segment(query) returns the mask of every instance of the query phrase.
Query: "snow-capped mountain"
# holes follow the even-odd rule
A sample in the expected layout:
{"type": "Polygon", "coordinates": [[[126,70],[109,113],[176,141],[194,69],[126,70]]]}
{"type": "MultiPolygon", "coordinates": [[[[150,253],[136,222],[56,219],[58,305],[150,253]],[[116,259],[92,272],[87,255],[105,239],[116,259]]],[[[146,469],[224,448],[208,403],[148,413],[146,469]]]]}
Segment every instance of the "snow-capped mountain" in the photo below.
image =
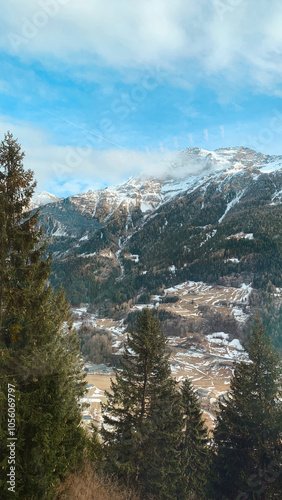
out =
{"type": "Polygon", "coordinates": [[[41,223],[50,242],[49,250],[53,253],[53,284],[64,284],[72,301],[87,302],[92,290],[96,300],[107,298],[114,300],[128,299],[143,290],[151,291],[164,286],[171,286],[188,280],[240,286],[252,282],[261,287],[267,281],[281,287],[281,238],[282,156],[269,156],[244,148],[224,148],[213,152],[195,148],[180,151],[173,165],[169,164],[161,176],[147,178],[142,175],[137,175],[120,185],[71,197],[43,206],[41,210],[41,223]]]}
{"type": "Polygon", "coordinates": [[[29,208],[32,209],[51,203],[53,203],[59,201],[58,197],[48,192],[43,191],[37,194],[32,197],[31,202],[29,208]]]}
{"type": "Polygon", "coordinates": [[[197,386],[202,405],[212,419],[218,396],[228,388],[234,359],[244,359],[245,354],[242,346],[249,330],[249,318],[259,309],[262,315],[266,313],[272,317],[268,332],[277,346],[281,345],[281,315],[278,308],[282,293],[281,255],[282,245],[282,156],[267,156],[249,149],[239,148],[227,148],[212,152],[195,148],[181,151],[173,164],[168,164],[166,171],[156,177],[135,176],[122,184],[97,191],[78,195],[42,206],[40,219],[53,259],[52,284],[56,287],[63,285],[76,313],[76,327],[84,323],[112,335],[114,352],[119,356],[128,330],[133,327],[138,312],[145,307],[157,308],[163,330],[168,338],[172,371],[178,377],[189,376],[197,386]]]}
{"type": "Polygon", "coordinates": [[[226,176],[233,177],[248,171],[253,178],[258,178],[259,174],[279,171],[282,166],[282,156],[267,156],[247,148],[238,147],[219,149],[214,152],[196,148],[192,148],[179,152],[175,162],[169,166],[162,176],[146,178],[142,175],[135,175],[122,184],[95,191],[90,191],[86,193],[70,197],[69,201],[82,213],[95,218],[100,221],[108,220],[117,210],[126,210],[129,215],[138,207],[143,214],[148,214],[182,193],[205,186],[213,180],[221,181],[226,183],[226,176]]]}

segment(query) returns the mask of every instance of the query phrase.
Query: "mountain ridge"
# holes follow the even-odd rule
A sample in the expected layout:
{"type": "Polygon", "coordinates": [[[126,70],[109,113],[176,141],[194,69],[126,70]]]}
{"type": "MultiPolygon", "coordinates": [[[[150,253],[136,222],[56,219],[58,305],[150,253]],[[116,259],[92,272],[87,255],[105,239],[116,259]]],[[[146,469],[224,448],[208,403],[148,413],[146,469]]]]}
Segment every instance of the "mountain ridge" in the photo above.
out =
{"type": "MultiPolygon", "coordinates": [[[[153,182],[165,185],[174,181],[178,178],[188,177],[187,184],[179,185],[177,190],[177,183],[175,182],[177,194],[189,187],[189,182],[194,185],[200,177],[213,173],[210,171],[214,168],[214,173],[230,169],[233,165],[237,163],[237,171],[251,167],[261,169],[263,164],[267,167],[270,162],[277,163],[280,169],[282,165],[282,156],[266,155],[257,152],[249,148],[239,147],[232,148],[219,148],[214,151],[210,151],[198,148],[189,148],[179,151],[176,162],[172,163],[160,176],[147,176],[144,174],[136,174],[120,184],[96,190],[88,190],[88,192],[69,196],[62,199],[69,199],[76,203],[76,201],[99,198],[102,194],[108,193],[110,197],[116,193],[117,198],[122,199],[121,195],[135,186],[143,187],[149,181],[153,182]],[[197,168],[202,167],[198,173],[194,169],[195,164],[197,168]],[[183,168],[188,167],[188,171],[183,175],[183,168]],[[243,159],[246,164],[242,164],[243,159]]],[[[42,192],[35,196],[33,200],[33,209],[36,203],[41,204],[47,204],[48,196],[50,197],[50,202],[55,202],[60,200],[56,196],[46,192],[42,192]],[[40,197],[47,199],[41,202],[40,197]]],[[[163,201],[168,201],[168,197],[163,201]]]]}
{"type": "Polygon", "coordinates": [[[266,288],[268,281],[275,287],[281,287],[281,232],[282,156],[266,156],[253,150],[238,147],[221,149],[214,152],[192,148],[179,153],[177,165],[169,164],[165,175],[160,179],[136,175],[119,185],[66,198],[41,207],[40,221],[49,244],[48,250],[53,254],[53,272],[51,278],[54,287],[63,284],[72,303],[76,306],[82,302],[104,306],[106,303],[119,304],[138,299],[140,295],[157,293],[164,288],[188,281],[202,282],[239,287],[243,284],[259,289],[266,288]]]}

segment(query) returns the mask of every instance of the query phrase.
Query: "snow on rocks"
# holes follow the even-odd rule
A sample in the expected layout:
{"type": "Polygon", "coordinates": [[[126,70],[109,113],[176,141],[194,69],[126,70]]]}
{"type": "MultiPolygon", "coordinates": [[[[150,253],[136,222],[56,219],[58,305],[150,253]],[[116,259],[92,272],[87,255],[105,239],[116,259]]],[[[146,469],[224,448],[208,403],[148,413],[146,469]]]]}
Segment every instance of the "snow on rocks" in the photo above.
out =
{"type": "Polygon", "coordinates": [[[46,204],[58,202],[60,199],[56,196],[48,192],[43,191],[33,196],[30,203],[29,208],[33,209],[37,207],[46,205],[46,204]]]}
{"type": "Polygon", "coordinates": [[[248,233],[240,232],[233,235],[228,236],[227,239],[231,239],[233,238],[240,239],[244,238],[243,239],[253,240],[254,238],[254,237],[253,233],[248,233]]]}
{"type": "Polygon", "coordinates": [[[263,173],[270,173],[281,170],[282,166],[282,160],[281,156],[276,156],[278,157],[274,157],[271,161],[268,162],[266,166],[263,167],[259,170],[263,173]]]}
{"type": "Polygon", "coordinates": [[[222,215],[218,221],[219,224],[221,224],[221,223],[227,214],[231,209],[232,208],[238,203],[244,194],[246,190],[246,188],[239,193],[237,195],[233,200],[228,203],[225,211],[223,215],[222,215]]]}
{"type": "Polygon", "coordinates": [[[79,239],[79,241],[85,241],[89,239],[89,235],[87,231],[87,234],[86,234],[79,239]]]}
{"type": "Polygon", "coordinates": [[[87,253],[89,254],[84,253],[76,255],[79,256],[77,257],[88,258],[96,255],[96,252],[92,252],[94,253],[87,253]]]}
{"type": "Polygon", "coordinates": [[[280,191],[277,191],[273,194],[272,199],[270,205],[275,205],[282,202],[282,190],[278,190],[280,191]]]}
{"type": "Polygon", "coordinates": [[[68,234],[65,227],[61,223],[57,221],[56,224],[56,229],[53,233],[53,236],[58,237],[64,237],[68,236],[68,234]]]}
{"type": "Polygon", "coordinates": [[[206,237],[204,241],[200,243],[200,247],[202,247],[210,238],[214,237],[217,232],[217,230],[215,229],[213,230],[209,233],[206,234],[206,237]]]}

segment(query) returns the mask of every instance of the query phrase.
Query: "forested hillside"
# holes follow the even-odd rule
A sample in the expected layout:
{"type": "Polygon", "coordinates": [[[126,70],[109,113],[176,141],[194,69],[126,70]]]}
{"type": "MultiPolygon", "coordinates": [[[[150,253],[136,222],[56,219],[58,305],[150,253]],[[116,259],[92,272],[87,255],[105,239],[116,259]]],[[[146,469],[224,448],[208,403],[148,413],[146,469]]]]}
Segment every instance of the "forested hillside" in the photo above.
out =
{"type": "Polygon", "coordinates": [[[237,285],[252,283],[256,289],[265,289],[270,282],[276,287],[282,287],[281,266],[281,196],[282,178],[280,157],[268,157],[243,148],[234,148],[211,153],[196,149],[182,152],[178,164],[171,166],[163,179],[149,179],[133,178],[121,186],[66,199],[43,207],[40,220],[49,243],[48,249],[53,254],[52,283],[56,286],[63,284],[72,303],[77,306],[80,302],[98,303],[108,299],[116,303],[122,303],[142,292],[155,293],[164,286],[172,285],[188,280],[237,285]],[[195,175],[189,173],[190,165],[198,162],[199,173],[195,175]]]}

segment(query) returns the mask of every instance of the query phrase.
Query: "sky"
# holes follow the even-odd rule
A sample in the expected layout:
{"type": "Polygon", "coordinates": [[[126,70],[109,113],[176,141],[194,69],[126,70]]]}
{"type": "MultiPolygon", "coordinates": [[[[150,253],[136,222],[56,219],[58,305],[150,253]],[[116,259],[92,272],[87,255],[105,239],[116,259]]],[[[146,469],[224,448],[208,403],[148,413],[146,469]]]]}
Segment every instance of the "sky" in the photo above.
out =
{"type": "Polygon", "coordinates": [[[266,154],[282,154],[282,2],[277,0],[29,0],[2,0],[0,26],[0,138],[8,129],[17,138],[26,154],[25,166],[32,169],[38,182],[38,191],[48,191],[60,197],[71,195],[119,183],[138,172],[151,174],[167,167],[178,151],[194,146],[210,150],[223,147],[246,146],[266,154]]]}

